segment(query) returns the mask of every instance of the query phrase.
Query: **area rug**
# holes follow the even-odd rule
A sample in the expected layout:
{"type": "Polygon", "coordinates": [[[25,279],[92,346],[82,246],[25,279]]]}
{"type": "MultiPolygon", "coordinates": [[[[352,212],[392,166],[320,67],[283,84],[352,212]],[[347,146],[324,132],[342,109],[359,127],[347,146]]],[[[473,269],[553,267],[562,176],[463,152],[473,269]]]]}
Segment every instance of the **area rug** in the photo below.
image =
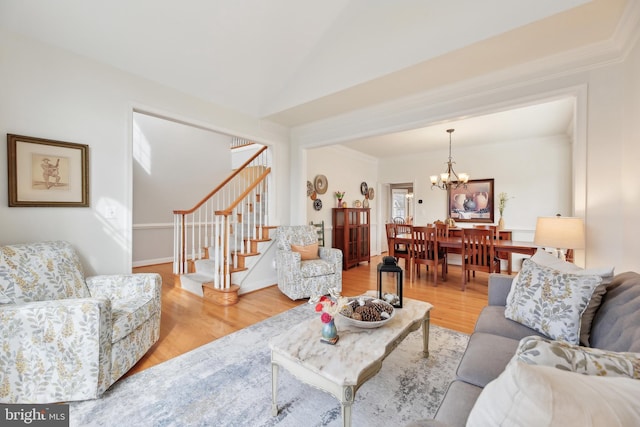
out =
{"type": "MultiPolygon", "coordinates": [[[[333,396],[304,384],[293,377],[284,369],[280,369],[277,400],[280,411],[274,418],[271,413],[271,372],[269,338],[285,331],[291,325],[317,315],[309,304],[304,304],[117,382],[100,399],[70,403],[70,426],[218,426],[283,426],[341,426],[341,406],[333,396]]],[[[352,410],[352,426],[401,426],[411,421],[433,417],[461,358],[468,339],[468,335],[431,325],[430,334],[430,358],[422,358],[422,332],[412,332],[385,360],[379,373],[367,382],[357,391],[352,410]]]]}

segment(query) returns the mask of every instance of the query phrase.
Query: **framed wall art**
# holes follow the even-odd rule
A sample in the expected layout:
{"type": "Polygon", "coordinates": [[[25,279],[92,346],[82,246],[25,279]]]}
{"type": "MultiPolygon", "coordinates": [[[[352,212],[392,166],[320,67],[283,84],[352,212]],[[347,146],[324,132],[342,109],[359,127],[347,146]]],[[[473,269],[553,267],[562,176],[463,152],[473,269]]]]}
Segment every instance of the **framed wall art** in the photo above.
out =
{"type": "Polygon", "coordinates": [[[458,222],[494,223],[494,179],[482,179],[480,180],[469,180],[466,187],[460,187],[456,189],[448,189],[447,194],[449,216],[458,222]]]}
{"type": "Polygon", "coordinates": [[[9,207],[89,207],[89,197],[88,145],[10,134],[7,134],[8,160],[8,183],[9,207]]]}

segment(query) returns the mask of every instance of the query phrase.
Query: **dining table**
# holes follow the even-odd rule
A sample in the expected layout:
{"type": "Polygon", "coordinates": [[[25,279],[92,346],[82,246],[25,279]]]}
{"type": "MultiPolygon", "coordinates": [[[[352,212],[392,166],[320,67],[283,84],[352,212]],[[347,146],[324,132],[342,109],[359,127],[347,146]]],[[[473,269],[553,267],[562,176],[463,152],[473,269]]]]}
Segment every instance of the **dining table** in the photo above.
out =
{"type": "MultiPolygon", "coordinates": [[[[537,250],[540,247],[531,242],[508,240],[494,240],[494,246],[496,251],[500,251],[512,253],[518,253],[532,256],[537,250]]],[[[438,245],[444,249],[460,252],[462,248],[462,236],[450,236],[438,238],[438,245]]],[[[408,233],[402,233],[404,234],[399,234],[394,237],[389,238],[389,256],[395,256],[395,251],[394,251],[396,244],[402,244],[409,245],[412,241],[412,234],[408,233]]],[[[409,270],[408,275],[412,274],[409,270]]]]}

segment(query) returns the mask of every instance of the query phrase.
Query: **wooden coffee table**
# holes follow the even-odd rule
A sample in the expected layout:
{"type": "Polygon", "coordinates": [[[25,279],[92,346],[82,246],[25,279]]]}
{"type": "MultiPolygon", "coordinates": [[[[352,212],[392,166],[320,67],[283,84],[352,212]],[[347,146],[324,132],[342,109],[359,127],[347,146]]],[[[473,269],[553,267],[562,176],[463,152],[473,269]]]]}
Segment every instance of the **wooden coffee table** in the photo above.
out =
{"type": "Polygon", "coordinates": [[[284,368],[301,381],[331,394],[341,402],[343,426],[351,426],[351,406],[355,398],[356,391],[369,379],[379,372],[384,360],[404,339],[410,333],[422,327],[424,358],[429,356],[428,341],[431,304],[425,302],[403,298],[403,308],[397,308],[394,317],[382,327],[374,329],[359,328],[349,324],[338,316],[336,324],[340,338],[336,345],[330,345],[320,342],[322,324],[319,315],[298,324],[284,333],[270,340],[272,368],[272,416],[278,415],[277,398],[277,386],[279,365],[284,368]]]}

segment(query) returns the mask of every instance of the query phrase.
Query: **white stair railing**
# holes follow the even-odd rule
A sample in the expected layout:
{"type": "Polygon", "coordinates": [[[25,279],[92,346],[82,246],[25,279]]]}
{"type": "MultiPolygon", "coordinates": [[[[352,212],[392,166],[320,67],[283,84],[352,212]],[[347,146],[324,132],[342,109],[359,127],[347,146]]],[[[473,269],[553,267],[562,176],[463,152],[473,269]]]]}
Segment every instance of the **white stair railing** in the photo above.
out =
{"type": "Polygon", "coordinates": [[[207,256],[214,261],[214,287],[225,290],[231,286],[231,273],[240,266],[238,254],[248,254],[251,248],[250,240],[262,238],[262,229],[268,222],[268,206],[266,205],[270,171],[267,147],[263,147],[252,156],[196,205],[191,210],[174,210],[174,252],[173,273],[180,275],[192,272],[194,262],[207,256]]]}
{"type": "Polygon", "coordinates": [[[237,148],[244,147],[255,144],[255,142],[241,138],[237,137],[233,137],[230,146],[231,149],[237,148]]]}

